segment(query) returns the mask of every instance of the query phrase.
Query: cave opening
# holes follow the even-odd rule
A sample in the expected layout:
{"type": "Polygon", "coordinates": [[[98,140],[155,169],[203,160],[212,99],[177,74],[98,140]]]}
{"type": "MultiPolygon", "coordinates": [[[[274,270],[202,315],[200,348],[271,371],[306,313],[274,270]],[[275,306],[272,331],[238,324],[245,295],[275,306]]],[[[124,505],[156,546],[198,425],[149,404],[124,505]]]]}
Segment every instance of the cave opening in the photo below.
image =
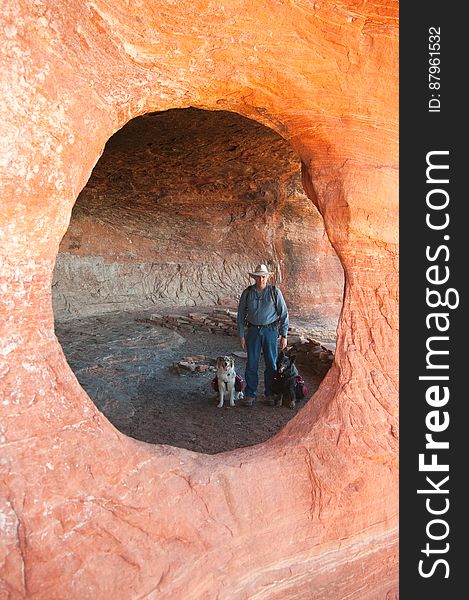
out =
{"type": "Polygon", "coordinates": [[[265,126],[234,113],[187,108],[147,114],[130,121],[109,139],[102,155],[76,201],[67,232],[62,239],[54,270],[52,293],[56,333],[69,364],[86,393],[115,427],[128,436],[150,443],[167,444],[211,454],[259,443],[271,437],[305,405],[300,401],[294,409],[264,406],[260,400],[251,408],[218,409],[211,383],[216,355],[233,355],[237,372],[244,377],[245,360],[238,341],[234,322],[239,295],[252,281],[247,273],[257,264],[265,262],[274,273],[274,281],[283,291],[290,313],[289,349],[298,356],[298,366],[312,396],[331,364],[335,345],[335,333],[343,298],[344,279],[341,264],[327,237],[322,218],[301,186],[301,162],[288,142],[265,126]]]}

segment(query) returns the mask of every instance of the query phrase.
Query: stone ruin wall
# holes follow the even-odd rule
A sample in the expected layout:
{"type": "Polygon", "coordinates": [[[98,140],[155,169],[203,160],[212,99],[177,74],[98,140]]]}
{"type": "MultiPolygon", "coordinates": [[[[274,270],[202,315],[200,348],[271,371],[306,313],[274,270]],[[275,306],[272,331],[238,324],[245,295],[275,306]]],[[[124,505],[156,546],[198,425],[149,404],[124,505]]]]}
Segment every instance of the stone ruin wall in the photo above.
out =
{"type": "Polygon", "coordinates": [[[220,305],[235,305],[242,290],[252,281],[247,274],[257,263],[266,262],[275,273],[274,281],[281,287],[292,312],[308,312],[336,323],[343,300],[343,269],[327,237],[321,215],[302,189],[300,162],[290,145],[272,130],[233,113],[186,109],[146,115],[132,121],[110,139],[87,184],[77,199],[68,229],[60,245],[52,285],[55,318],[59,320],[121,310],[220,305]]]}

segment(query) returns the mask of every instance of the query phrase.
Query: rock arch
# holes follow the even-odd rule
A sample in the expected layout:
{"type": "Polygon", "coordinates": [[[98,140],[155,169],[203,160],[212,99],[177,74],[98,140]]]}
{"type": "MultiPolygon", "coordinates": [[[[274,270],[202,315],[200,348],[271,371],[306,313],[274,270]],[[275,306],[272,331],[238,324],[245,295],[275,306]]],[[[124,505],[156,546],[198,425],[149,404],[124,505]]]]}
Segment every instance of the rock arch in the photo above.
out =
{"type": "Polygon", "coordinates": [[[2,230],[0,375],[2,379],[2,488],[1,499],[3,548],[2,589],[13,598],[90,597],[279,598],[312,597],[319,599],[396,597],[397,593],[397,116],[397,4],[305,3],[202,2],[76,3],[44,1],[39,7],[7,2],[2,18],[2,230]],[[51,277],[58,246],[68,224],[72,207],[109,137],[133,117],[149,112],[187,106],[236,112],[270,126],[288,140],[303,161],[303,186],[324,217],[328,235],[342,262],[346,277],[345,298],[338,331],[336,360],[315,397],[297,418],[266,444],[211,457],[169,447],[135,442],[116,431],[93,406],[69,369],[54,334],[51,301],[51,277]]]}

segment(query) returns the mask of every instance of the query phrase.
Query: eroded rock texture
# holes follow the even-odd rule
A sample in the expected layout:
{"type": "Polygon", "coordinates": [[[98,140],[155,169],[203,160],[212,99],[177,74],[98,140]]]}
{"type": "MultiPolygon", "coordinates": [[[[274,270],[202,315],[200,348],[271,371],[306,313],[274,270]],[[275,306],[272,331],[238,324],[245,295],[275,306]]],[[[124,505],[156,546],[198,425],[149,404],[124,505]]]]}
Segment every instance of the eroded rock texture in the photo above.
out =
{"type": "Polygon", "coordinates": [[[85,3],[45,0],[33,3],[5,0],[1,17],[1,192],[0,371],[1,383],[0,594],[7,598],[230,598],[295,598],[371,600],[397,597],[397,73],[397,2],[223,2],[143,0],[139,3],[94,1],[85,3]],[[276,437],[263,445],[213,456],[132,441],[114,429],[85,395],[68,366],[54,334],[51,291],[53,267],[75,203],[110,137],[130,120],[143,114],[188,107],[235,112],[272,128],[289,143],[302,162],[302,186],[323,217],[327,234],[345,269],[345,298],[340,318],[335,362],[316,395],[276,437]]]}
{"type": "Polygon", "coordinates": [[[54,274],[53,293],[56,319],[137,308],[224,304],[235,305],[241,291],[252,281],[247,274],[258,263],[268,263],[276,274],[276,282],[282,287],[291,310],[310,310],[317,316],[337,319],[342,305],[343,287],[343,270],[325,232],[322,217],[302,189],[300,161],[289,144],[270,129],[234,113],[185,109],[145,115],[132,121],[110,139],[86,186],[77,199],[69,227],[61,243],[54,274]]]}

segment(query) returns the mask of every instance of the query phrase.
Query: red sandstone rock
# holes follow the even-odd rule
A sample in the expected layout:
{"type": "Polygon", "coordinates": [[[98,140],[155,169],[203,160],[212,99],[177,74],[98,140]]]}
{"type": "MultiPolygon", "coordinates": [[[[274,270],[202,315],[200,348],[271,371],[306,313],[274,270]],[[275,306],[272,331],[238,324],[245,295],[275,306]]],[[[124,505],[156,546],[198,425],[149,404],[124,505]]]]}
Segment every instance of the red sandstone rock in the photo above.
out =
{"type": "MultiPolygon", "coordinates": [[[[78,197],[67,232],[61,242],[54,272],[53,297],[56,318],[60,319],[138,307],[163,310],[166,305],[193,306],[214,305],[221,302],[236,306],[241,291],[252,281],[247,274],[259,260],[272,264],[291,310],[309,310],[318,315],[337,319],[342,304],[343,269],[326,235],[322,218],[301,187],[300,161],[290,145],[272,130],[234,113],[185,109],[145,115],[130,122],[110,139],[87,184],[78,197]]],[[[219,309],[218,314],[228,317],[230,310],[219,309]]]]}
{"type": "MultiPolygon", "coordinates": [[[[296,598],[369,600],[397,597],[397,263],[397,3],[275,2],[111,2],[76,3],[59,0],[20,4],[5,0],[1,18],[1,200],[0,361],[1,525],[0,595],[7,598],[231,598],[296,598]],[[275,129],[301,157],[303,187],[324,218],[326,231],[346,271],[345,299],[339,325],[335,362],[313,400],[269,443],[214,456],[137,442],[117,432],[89,400],[70,370],[55,336],[51,300],[52,272],[61,240],[67,228],[73,205],[111,135],[135,116],[186,106],[237,112],[275,129]]],[[[120,234],[102,244],[111,247],[120,234]]]]}

